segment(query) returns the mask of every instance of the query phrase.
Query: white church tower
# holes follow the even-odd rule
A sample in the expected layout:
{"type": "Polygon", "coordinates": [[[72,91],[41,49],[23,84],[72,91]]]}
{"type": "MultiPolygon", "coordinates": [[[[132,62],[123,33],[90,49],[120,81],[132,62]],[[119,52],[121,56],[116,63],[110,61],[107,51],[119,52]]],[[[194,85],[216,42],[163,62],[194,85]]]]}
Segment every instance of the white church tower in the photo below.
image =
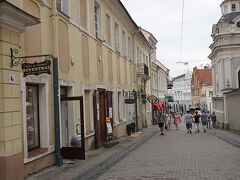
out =
{"type": "Polygon", "coordinates": [[[212,61],[213,84],[213,111],[215,111],[217,115],[218,125],[221,127],[228,129],[228,128],[235,129],[240,131],[240,118],[234,119],[233,115],[240,112],[240,51],[240,0],[224,0],[221,4],[222,16],[217,23],[213,25],[212,32],[213,43],[210,45],[211,53],[208,58],[212,61]]]}

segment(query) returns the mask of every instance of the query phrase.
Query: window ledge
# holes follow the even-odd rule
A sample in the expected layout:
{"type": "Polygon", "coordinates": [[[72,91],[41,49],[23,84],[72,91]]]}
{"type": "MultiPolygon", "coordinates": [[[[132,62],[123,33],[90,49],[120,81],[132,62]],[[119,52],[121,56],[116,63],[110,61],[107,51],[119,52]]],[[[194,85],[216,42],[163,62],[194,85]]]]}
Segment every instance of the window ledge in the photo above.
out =
{"type": "Polygon", "coordinates": [[[28,152],[28,158],[31,158],[38,155],[48,151],[48,148],[39,148],[28,152]]]}

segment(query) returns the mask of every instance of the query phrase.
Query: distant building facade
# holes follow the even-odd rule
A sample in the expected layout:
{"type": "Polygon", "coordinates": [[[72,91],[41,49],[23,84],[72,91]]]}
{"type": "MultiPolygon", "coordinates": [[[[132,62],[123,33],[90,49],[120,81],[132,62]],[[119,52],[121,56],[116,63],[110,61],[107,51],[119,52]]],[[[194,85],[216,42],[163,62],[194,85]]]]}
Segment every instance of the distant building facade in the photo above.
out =
{"type": "Polygon", "coordinates": [[[211,53],[208,58],[211,59],[213,72],[213,111],[216,112],[217,118],[217,123],[220,127],[228,129],[228,128],[240,131],[240,123],[239,116],[237,112],[239,112],[240,92],[240,47],[239,43],[240,35],[240,0],[224,0],[221,4],[222,15],[220,19],[217,23],[213,25],[212,32],[213,43],[210,45],[211,53]]]}
{"type": "MultiPolygon", "coordinates": [[[[206,94],[209,89],[212,85],[212,70],[211,68],[199,69],[196,66],[193,70],[191,82],[191,86],[192,102],[192,106],[193,108],[197,108],[203,110],[209,110],[210,107],[207,106],[207,98],[206,94]]],[[[209,95],[209,92],[208,93],[209,95]]]]}
{"type": "Polygon", "coordinates": [[[180,75],[172,80],[173,84],[172,89],[169,89],[168,91],[168,95],[173,97],[174,101],[174,102],[171,103],[171,107],[172,111],[183,111],[187,110],[192,106],[191,91],[191,82],[192,74],[193,73],[189,72],[188,73],[180,75]]]}

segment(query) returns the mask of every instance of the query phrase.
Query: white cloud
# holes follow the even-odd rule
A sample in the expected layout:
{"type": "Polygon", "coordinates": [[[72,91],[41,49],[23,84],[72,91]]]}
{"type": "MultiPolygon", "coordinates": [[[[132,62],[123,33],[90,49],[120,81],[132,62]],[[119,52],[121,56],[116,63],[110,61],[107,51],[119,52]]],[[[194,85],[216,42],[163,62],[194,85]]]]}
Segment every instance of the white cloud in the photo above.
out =
{"type": "Polygon", "coordinates": [[[197,62],[192,62],[187,66],[178,65],[176,69],[176,61],[179,61],[181,22],[181,10],[182,0],[133,0],[122,0],[122,2],[136,23],[152,33],[157,38],[158,42],[157,58],[164,63],[167,67],[171,69],[171,75],[174,76],[178,75],[184,72],[187,68],[190,69],[197,65],[209,63],[209,61],[205,61],[210,52],[209,46],[213,40],[210,38],[212,25],[216,23],[220,19],[221,13],[220,5],[223,0],[185,0],[184,23],[183,41],[182,60],[193,61],[199,61],[197,62]]]}

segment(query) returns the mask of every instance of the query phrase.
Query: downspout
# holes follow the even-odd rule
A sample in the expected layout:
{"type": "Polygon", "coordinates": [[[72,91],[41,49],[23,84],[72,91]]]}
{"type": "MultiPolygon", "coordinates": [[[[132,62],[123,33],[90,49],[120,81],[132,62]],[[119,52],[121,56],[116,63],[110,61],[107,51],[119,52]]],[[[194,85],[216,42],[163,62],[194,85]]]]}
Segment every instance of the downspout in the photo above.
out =
{"type": "MultiPolygon", "coordinates": [[[[59,111],[59,94],[58,75],[58,60],[59,59],[55,58],[53,60],[53,79],[54,99],[54,114],[55,134],[55,162],[57,166],[61,166],[63,164],[63,160],[61,155],[60,142],[60,130],[59,111]]],[[[58,57],[58,38],[57,19],[58,21],[57,13],[56,0],[52,0],[51,6],[52,16],[51,14],[52,22],[52,34],[53,40],[53,55],[54,57],[58,57]]]]}
{"type": "MultiPolygon", "coordinates": [[[[132,51],[133,52],[132,55],[133,59],[134,75],[134,81],[136,84],[137,85],[136,88],[137,89],[138,89],[137,81],[136,72],[136,64],[135,49],[135,36],[139,31],[140,33],[139,27],[138,30],[133,33],[132,34],[132,44],[133,44],[132,48],[133,46],[132,51]]],[[[134,94],[135,103],[135,107],[136,123],[136,131],[138,131],[138,105],[137,107],[138,100],[137,95],[137,90],[133,90],[134,94]]]]}

